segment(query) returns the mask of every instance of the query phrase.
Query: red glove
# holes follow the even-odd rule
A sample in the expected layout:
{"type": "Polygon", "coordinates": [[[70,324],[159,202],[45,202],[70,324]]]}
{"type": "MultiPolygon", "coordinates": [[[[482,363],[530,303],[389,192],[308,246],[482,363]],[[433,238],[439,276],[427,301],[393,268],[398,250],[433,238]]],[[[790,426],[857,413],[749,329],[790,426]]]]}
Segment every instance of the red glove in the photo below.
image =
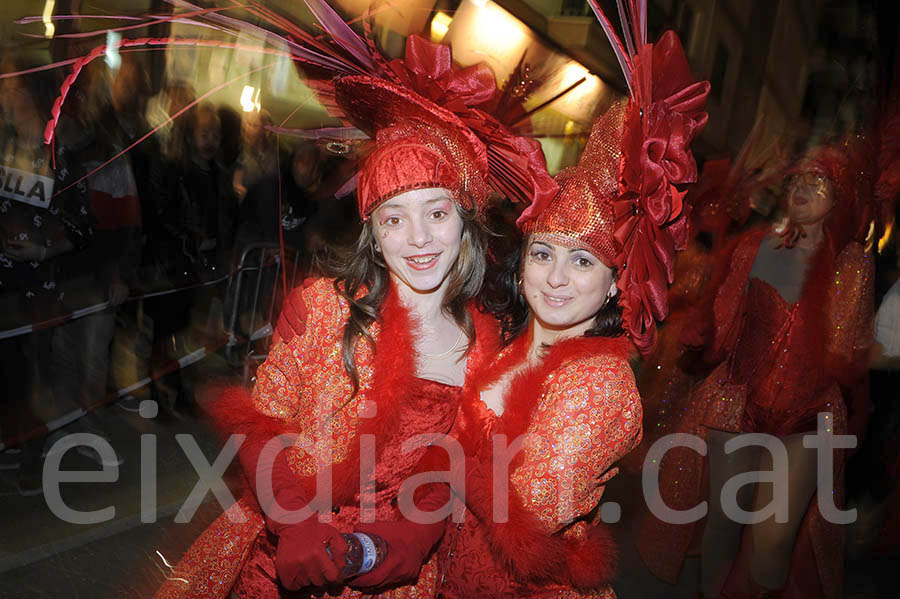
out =
{"type": "Polygon", "coordinates": [[[288,296],[285,301],[276,326],[276,330],[273,336],[273,342],[277,343],[280,341],[288,342],[296,335],[301,335],[305,332],[308,309],[303,300],[302,291],[311,284],[312,280],[306,280],[303,285],[294,289],[288,296]]]}
{"type": "Polygon", "coordinates": [[[341,570],[346,559],[347,545],[336,528],[319,522],[315,513],[300,523],[286,523],[279,519],[277,512],[283,510],[289,512],[297,511],[309,504],[287,460],[285,450],[280,450],[274,458],[271,469],[272,495],[264,496],[259,495],[258,466],[267,440],[248,438],[239,450],[239,457],[264,514],[268,529],[278,537],[275,560],[276,571],[283,585],[289,590],[340,582],[344,579],[341,570]],[[273,501],[282,509],[276,511],[273,501]]]}
{"type": "Polygon", "coordinates": [[[323,586],[327,584],[342,582],[343,578],[341,571],[346,558],[347,544],[336,529],[330,525],[319,522],[314,516],[299,524],[280,526],[275,558],[275,565],[278,576],[285,589],[295,590],[311,586],[323,586]]]}
{"type": "MultiPolygon", "coordinates": [[[[445,520],[430,524],[419,524],[404,519],[390,522],[360,523],[354,527],[357,532],[378,535],[385,541],[388,547],[387,554],[383,562],[373,570],[352,580],[348,583],[355,588],[365,588],[391,586],[414,583],[417,579],[422,566],[433,549],[441,539],[445,528],[445,520]]],[[[450,498],[450,490],[446,484],[436,484],[429,488],[427,494],[416,503],[418,509],[426,512],[435,510],[444,506],[450,498]]]]}

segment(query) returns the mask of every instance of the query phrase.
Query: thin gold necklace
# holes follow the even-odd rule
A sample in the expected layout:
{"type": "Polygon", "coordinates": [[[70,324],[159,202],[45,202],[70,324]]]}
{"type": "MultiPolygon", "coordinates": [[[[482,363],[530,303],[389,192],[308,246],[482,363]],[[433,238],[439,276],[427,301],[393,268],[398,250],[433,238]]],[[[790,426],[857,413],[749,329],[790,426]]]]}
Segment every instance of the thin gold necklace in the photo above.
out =
{"type": "Polygon", "coordinates": [[[453,346],[444,352],[437,354],[431,354],[419,351],[419,354],[424,357],[433,358],[438,358],[446,356],[456,350],[464,334],[462,330],[460,330],[459,334],[453,346]]]}

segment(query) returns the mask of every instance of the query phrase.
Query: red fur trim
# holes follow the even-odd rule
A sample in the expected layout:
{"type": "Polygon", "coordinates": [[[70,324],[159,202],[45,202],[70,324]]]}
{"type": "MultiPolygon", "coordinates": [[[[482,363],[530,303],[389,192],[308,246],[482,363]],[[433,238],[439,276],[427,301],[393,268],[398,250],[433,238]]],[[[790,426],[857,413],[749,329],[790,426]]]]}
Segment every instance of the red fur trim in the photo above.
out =
{"type": "Polygon", "coordinates": [[[226,439],[233,434],[240,434],[259,439],[266,439],[282,434],[298,433],[303,432],[296,427],[292,427],[291,422],[262,414],[255,407],[250,390],[244,387],[232,386],[211,385],[201,391],[201,400],[199,404],[208,416],[216,432],[226,439]]]}
{"type": "Polygon", "coordinates": [[[469,307],[469,312],[471,316],[476,335],[475,344],[468,356],[466,380],[465,385],[468,386],[472,375],[482,367],[484,363],[491,362],[493,358],[500,349],[500,330],[499,323],[492,315],[482,312],[474,302],[469,307]]]}
{"type": "MultiPolygon", "coordinates": [[[[356,503],[359,490],[359,435],[372,434],[378,438],[376,461],[386,446],[393,444],[392,435],[399,430],[400,417],[410,406],[410,390],[415,388],[416,367],[410,356],[415,356],[413,334],[416,324],[408,309],[403,306],[395,290],[392,286],[381,308],[380,329],[373,358],[371,383],[365,391],[366,399],[377,404],[375,417],[362,419],[356,432],[357,438],[350,442],[350,452],[345,460],[332,466],[332,498],[338,504],[356,503]]],[[[203,394],[214,400],[203,402],[217,431],[225,437],[234,434],[242,434],[264,442],[276,435],[305,432],[290,421],[264,415],[256,409],[250,392],[242,387],[220,387],[209,387],[203,394]]],[[[471,313],[476,330],[476,344],[470,357],[472,369],[495,351],[499,343],[499,329],[494,319],[473,309],[471,313]]],[[[300,478],[300,482],[311,494],[316,489],[315,476],[300,478]]]]}
{"type": "Polygon", "coordinates": [[[362,419],[358,427],[355,439],[350,442],[350,452],[345,460],[333,466],[332,477],[335,502],[347,503],[356,502],[359,489],[360,444],[357,439],[364,434],[375,435],[379,441],[376,447],[376,462],[386,446],[392,444],[392,436],[399,428],[400,416],[409,406],[409,391],[414,388],[415,365],[410,363],[410,356],[415,355],[412,340],[412,331],[415,324],[408,310],[402,305],[393,285],[385,298],[381,311],[380,328],[374,353],[371,384],[366,391],[366,399],[375,403],[377,410],[374,417],[362,419]]]}
{"type": "MultiPolygon", "coordinates": [[[[381,310],[379,340],[374,353],[372,383],[366,391],[366,399],[375,403],[377,407],[374,417],[361,420],[356,435],[372,434],[378,437],[376,461],[385,446],[391,444],[391,434],[399,429],[399,418],[408,405],[408,391],[414,387],[415,365],[410,363],[410,356],[415,354],[412,343],[412,330],[414,323],[407,309],[402,306],[394,289],[387,294],[381,310]]],[[[289,421],[264,415],[256,409],[249,391],[243,387],[209,388],[205,394],[219,396],[213,401],[204,402],[215,428],[224,436],[232,434],[244,434],[257,440],[266,441],[276,435],[305,432],[289,421]]],[[[350,452],[345,460],[332,466],[332,498],[338,504],[354,503],[359,489],[360,443],[354,439],[350,444],[350,452]]],[[[316,488],[316,476],[299,478],[300,483],[311,492],[316,488]]]]}
{"type": "Polygon", "coordinates": [[[618,547],[608,527],[604,524],[587,527],[587,537],[583,540],[570,542],[570,549],[567,553],[568,559],[567,564],[571,579],[571,584],[578,588],[595,588],[603,584],[612,582],[615,578],[618,568],[618,547]]]}
{"type": "MultiPolygon", "coordinates": [[[[692,324],[686,327],[686,331],[699,332],[699,338],[686,340],[688,345],[705,345],[704,360],[709,364],[718,364],[731,348],[739,333],[741,318],[724,318],[722,322],[717,322],[716,308],[721,309],[720,303],[727,301],[740,302],[734,296],[742,297],[752,266],[752,260],[747,264],[745,272],[740,273],[740,291],[734,291],[730,288],[726,289],[726,284],[736,276],[733,263],[735,255],[746,246],[754,248],[754,256],[763,240],[769,231],[769,227],[757,227],[737,237],[718,252],[714,259],[712,276],[706,288],[708,291],[696,310],[691,315],[692,324]]],[[[732,306],[736,312],[739,308],[732,306]]]]}
{"type": "Polygon", "coordinates": [[[508,522],[500,523],[493,521],[493,495],[489,462],[484,466],[476,466],[467,478],[466,502],[487,529],[487,541],[506,569],[518,579],[539,584],[556,583],[583,589],[591,589],[614,580],[617,563],[616,545],[605,525],[591,526],[586,539],[570,539],[552,532],[536,515],[525,507],[514,491],[508,494],[508,522]]]}
{"type": "MultiPolygon", "coordinates": [[[[541,398],[542,386],[548,375],[565,363],[585,356],[610,354],[626,359],[632,350],[631,342],[626,336],[613,338],[605,337],[578,337],[560,342],[552,346],[541,362],[518,373],[510,383],[505,396],[516,398],[515,402],[505,407],[498,433],[504,433],[510,438],[518,437],[526,431],[532,414],[541,398]]],[[[464,390],[461,404],[462,424],[457,430],[458,437],[466,449],[469,456],[479,452],[482,441],[480,427],[469,426],[479,421],[477,405],[480,405],[480,393],[525,359],[531,342],[531,334],[520,335],[508,348],[508,352],[499,360],[487,364],[468,378],[464,390]]]]}
{"type": "Polygon", "coordinates": [[[505,395],[516,400],[505,407],[501,420],[501,426],[497,432],[502,432],[512,439],[525,433],[530,422],[532,414],[541,400],[543,384],[550,374],[566,364],[588,356],[611,355],[627,359],[631,344],[626,336],[612,338],[608,337],[579,337],[562,341],[551,346],[546,356],[535,366],[524,369],[512,379],[505,395]]]}

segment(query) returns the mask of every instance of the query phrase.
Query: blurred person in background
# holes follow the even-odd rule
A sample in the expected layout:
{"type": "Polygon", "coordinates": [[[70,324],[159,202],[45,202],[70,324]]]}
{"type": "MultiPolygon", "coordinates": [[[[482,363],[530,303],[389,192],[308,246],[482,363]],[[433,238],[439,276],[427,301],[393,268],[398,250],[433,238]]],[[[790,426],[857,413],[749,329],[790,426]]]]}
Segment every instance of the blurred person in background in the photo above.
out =
{"type": "MultiPolygon", "coordinates": [[[[175,131],[181,134],[172,140],[168,160],[160,164],[153,176],[154,193],[159,206],[160,232],[154,242],[157,274],[168,288],[177,288],[212,281],[226,275],[231,262],[236,210],[230,170],[221,164],[221,127],[217,109],[210,104],[200,104],[182,116],[183,125],[175,131]]],[[[195,346],[212,340],[221,333],[221,327],[212,315],[215,309],[221,310],[220,285],[214,284],[143,300],[144,310],[152,321],[153,353],[158,360],[180,359],[195,346]]],[[[160,395],[163,410],[191,406],[179,370],[152,384],[151,393],[160,395]]]]}
{"type": "Polygon", "coordinates": [[[236,208],[230,182],[230,173],[222,164],[220,156],[221,142],[221,127],[218,113],[212,105],[202,103],[186,115],[184,131],[177,150],[173,150],[168,163],[154,180],[165,228],[178,243],[175,260],[184,262],[185,269],[195,277],[203,278],[207,271],[222,272],[229,262],[234,232],[234,223],[236,208]]]}
{"type": "MultiPolygon", "coordinates": [[[[40,75],[0,80],[0,111],[4,133],[0,141],[0,310],[0,332],[42,322],[85,306],[69,282],[80,273],[70,267],[70,261],[88,252],[93,240],[95,222],[90,207],[87,182],[83,180],[84,169],[76,158],[76,150],[61,139],[56,146],[55,171],[49,146],[43,144],[44,119],[55,91],[52,80],[40,75]]],[[[17,471],[17,488],[22,495],[33,495],[41,492],[41,447],[47,439],[39,438],[29,443],[23,443],[46,423],[65,414],[71,408],[53,392],[57,373],[66,361],[56,350],[60,331],[58,327],[0,339],[0,367],[6,390],[0,432],[4,443],[14,447],[0,454],[0,469],[17,471]]],[[[24,66],[8,59],[3,61],[2,71],[18,70],[24,66]]]]}
{"type": "MultiPolygon", "coordinates": [[[[51,443],[72,432],[88,432],[110,441],[101,417],[94,411],[105,399],[111,379],[112,347],[118,317],[130,314],[137,304],[123,304],[139,287],[139,268],[142,250],[144,212],[152,223],[155,203],[150,184],[150,171],[159,155],[159,148],[152,137],[134,145],[150,128],[142,115],[151,88],[144,64],[132,55],[123,56],[119,69],[105,68],[100,63],[87,74],[85,96],[96,100],[81,117],[82,127],[70,120],[59,125],[61,138],[70,137],[82,148],[79,156],[88,174],[87,183],[92,213],[96,219],[95,234],[87,251],[65,257],[65,268],[72,273],[70,295],[79,294],[79,303],[85,306],[109,303],[104,309],[55,328],[53,333],[54,377],[55,394],[86,411],[86,415],[74,424],[51,435],[51,443]]],[[[103,461],[94,449],[79,445],[78,452],[97,461],[103,461]]],[[[116,455],[112,461],[118,465],[123,461],[116,455]]]]}
{"type": "MultiPolygon", "coordinates": [[[[239,208],[234,258],[236,267],[249,245],[258,243],[279,244],[283,238],[286,248],[285,259],[292,263],[287,266],[287,272],[292,272],[294,268],[293,261],[297,250],[302,253],[298,257],[303,263],[297,266],[304,277],[309,267],[309,254],[306,250],[306,223],[315,212],[318,205],[317,197],[322,193],[322,162],[320,150],[313,142],[301,141],[295,145],[291,156],[281,161],[281,170],[274,176],[265,178],[250,188],[239,208]]],[[[241,297],[236,297],[236,286],[230,286],[226,307],[228,313],[235,309],[241,310],[236,322],[237,335],[247,335],[251,329],[265,324],[265,314],[271,301],[270,295],[258,299],[256,315],[251,314],[255,285],[244,285],[241,289],[241,297]]],[[[274,269],[265,269],[262,289],[269,290],[276,282],[274,269]]],[[[248,255],[248,259],[254,260],[255,256],[248,255]]]]}
{"type": "MultiPolygon", "coordinates": [[[[804,436],[817,433],[819,413],[826,413],[829,429],[834,435],[848,434],[852,392],[863,380],[872,341],[872,260],[864,245],[868,224],[865,187],[859,180],[860,167],[852,146],[817,148],[789,173],[786,202],[787,220],[781,227],[762,226],[744,233],[724,249],[715,266],[708,300],[698,308],[697,321],[706,324],[694,331],[688,345],[705,348],[705,361],[718,365],[692,393],[677,431],[704,437],[708,444],[708,513],[701,545],[701,590],[703,597],[841,597],[843,545],[841,526],[824,518],[818,505],[817,451],[803,445],[804,436]],[[772,516],[744,528],[723,505],[722,490],[727,481],[745,472],[773,470],[774,452],[755,446],[726,454],[725,443],[743,433],[771,434],[785,448],[789,467],[787,499],[769,484],[740,486],[736,504],[755,513],[776,506],[788,516],[782,523],[772,516]]],[[[667,581],[676,578],[694,533],[694,525],[674,525],[650,518],[641,537],[641,555],[653,572],[667,581]]],[[[695,453],[690,458],[663,460],[660,478],[661,497],[673,510],[696,505],[702,498],[703,458],[695,453]]],[[[843,477],[846,451],[834,452],[833,496],[823,499],[843,510],[843,477]]]]}
{"type": "Polygon", "coordinates": [[[234,109],[224,104],[219,106],[217,111],[220,119],[222,139],[222,150],[221,155],[224,167],[234,170],[240,157],[241,151],[241,136],[242,122],[241,115],[234,109]]]}
{"type": "MultiPolygon", "coordinates": [[[[340,191],[353,175],[354,160],[350,157],[355,153],[349,148],[346,153],[333,154],[329,153],[319,155],[319,191],[310,197],[314,205],[310,208],[308,217],[302,227],[303,248],[310,255],[331,251],[336,247],[344,247],[352,244],[359,233],[359,223],[355,216],[354,194],[340,191]]],[[[313,262],[310,268],[316,268],[313,262]]]]}
{"type": "Polygon", "coordinates": [[[286,245],[302,248],[302,227],[316,209],[316,201],[322,182],[322,162],[320,150],[314,143],[302,141],[296,144],[290,157],[282,162],[280,173],[260,181],[248,191],[239,209],[237,244],[238,250],[248,243],[260,241],[279,243],[279,228],[284,230],[286,245]]]}
{"type": "Polygon", "coordinates": [[[239,202],[243,202],[247,194],[255,185],[277,175],[278,149],[273,133],[267,129],[272,123],[272,117],[267,110],[263,109],[244,113],[242,121],[242,148],[233,179],[234,190],[239,202]]]}
{"type": "Polygon", "coordinates": [[[186,80],[177,80],[171,82],[161,91],[148,100],[145,118],[149,126],[157,130],[154,135],[159,145],[167,155],[170,151],[169,147],[173,139],[181,135],[185,120],[174,116],[187,106],[196,100],[196,93],[193,86],[186,80]],[[172,121],[168,119],[175,117],[172,121]]]}

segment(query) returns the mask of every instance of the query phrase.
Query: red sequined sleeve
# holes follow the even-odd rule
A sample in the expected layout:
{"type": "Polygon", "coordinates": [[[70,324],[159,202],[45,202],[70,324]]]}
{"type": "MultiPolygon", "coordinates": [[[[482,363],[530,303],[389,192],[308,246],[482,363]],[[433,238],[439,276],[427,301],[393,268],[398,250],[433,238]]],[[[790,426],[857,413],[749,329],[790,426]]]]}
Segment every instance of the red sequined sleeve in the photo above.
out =
{"type": "Polygon", "coordinates": [[[344,312],[342,302],[329,279],[320,279],[300,291],[301,303],[306,307],[305,324],[303,330],[286,341],[279,342],[271,350],[266,360],[257,372],[257,381],[253,391],[253,402],[256,409],[264,415],[286,420],[295,420],[301,417],[301,410],[308,402],[304,402],[300,391],[302,377],[322,361],[321,348],[333,346],[332,341],[343,334],[344,312]]]}
{"type": "Polygon", "coordinates": [[[727,259],[720,262],[717,267],[720,273],[713,282],[714,300],[712,306],[712,313],[700,314],[701,318],[708,319],[714,331],[706,349],[705,360],[712,365],[721,361],[734,347],[743,322],[746,286],[759,248],[767,232],[764,228],[750,232],[740,238],[732,250],[726,250],[727,259]]]}
{"type": "Polygon", "coordinates": [[[867,253],[859,242],[850,242],[837,257],[829,300],[828,320],[829,334],[828,346],[829,352],[838,362],[837,366],[846,371],[845,375],[849,378],[859,374],[864,367],[874,338],[873,263],[871,253],[867,253]]]}
{"type": "Polygon", "coordinates": [[[630,366],[624,359],[612,356],[595,356],[567,364],[553,373],[545,384],[545,393],[528,430],[533,436],[526,440],[522,464],[511,474],[511,482],[525,505],[554,530],[559,530],[573,520],[589,513],[599,502],[606,482],[618,471],[612,466],[639,443],[642,433],[642,413],[641,402],[630,366]]]}
{"type": "Polygon", "coordinates": [[[703,299],[695,305],[681,331],[680,340],[683,345],[697,349],[704,349],[704,360],[713,366],[724,359],[736,343],[742,320],[745,290],[755,256],[760,244],[767,233],[767,229],[759,228],[738,237],[709,257],[712,264],[712,275],[704,293],[703,299]]]}

